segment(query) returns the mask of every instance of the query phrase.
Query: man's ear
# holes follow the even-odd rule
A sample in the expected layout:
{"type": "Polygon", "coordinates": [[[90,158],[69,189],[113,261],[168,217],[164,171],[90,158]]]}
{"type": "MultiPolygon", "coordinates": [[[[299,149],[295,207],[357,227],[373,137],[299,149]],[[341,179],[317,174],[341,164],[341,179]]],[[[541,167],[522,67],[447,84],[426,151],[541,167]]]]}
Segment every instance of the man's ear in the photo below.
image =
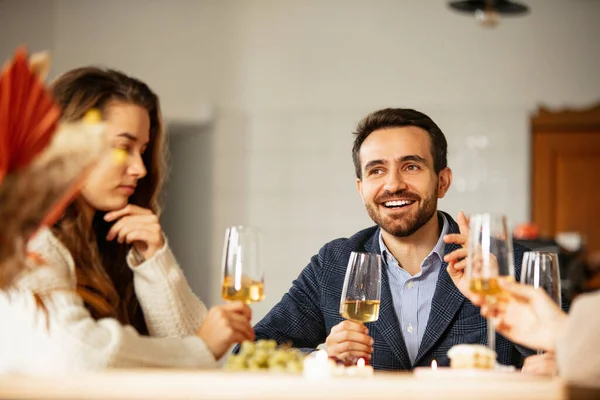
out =
{"type": "Polygon", "coordinates": [[[357,178],[356,181],[356,187],[359,194],[363,203],[364,205],[365,203],[365,201],[362,192],[362,180],[357,178]]]}
{"type": "Polygon", "coordinates": [[[449,189],[451,185],[452,179],[452,171],[449,167],[445,167],[438,175],[438,198],[443,198],[449,189]]]}

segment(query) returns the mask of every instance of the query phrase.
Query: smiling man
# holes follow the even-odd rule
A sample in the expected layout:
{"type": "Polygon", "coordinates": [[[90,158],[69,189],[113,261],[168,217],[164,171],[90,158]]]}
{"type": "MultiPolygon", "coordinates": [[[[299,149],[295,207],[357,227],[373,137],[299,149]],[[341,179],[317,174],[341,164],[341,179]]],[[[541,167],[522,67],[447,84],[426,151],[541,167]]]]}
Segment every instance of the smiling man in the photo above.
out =
{"type": "MultiPolygon", "coordinates": [[[[486,340],[486,323],[477,310],[458,290],[447,272],[443,256],[459,248],[455,243],[444,244],[443,235],[460,232],[457,223],[447,214],[437,210],[437,201],[447,193],[452,181],[452,173],[447,164],[447,142],[440,128],[425,114],[409,109],[383,109],[370,114],[359,123],[355,134],[353,157],[357,177],[356,185],[368,214],[377,225],[359,232],[347,239],[338,239],[324,245],[302,272],[282,299],[255,327],[256,339],[269,338],[301,348],[314,348],[325,341],[329,355],[346,361],[362,357],[370,360],[376,369],[412,369],[418,366],[429,366],[434,358],[441,366],[450,364],[446,353],[453,345],[467,343],[484,344],[486,340]],[[364,324],[343,320],[338,311],[348,259],[353,251],[381,254],[382,260],[381,305],[379,320],[364,324]]],[[[499,363],[520,366],[523,357],[532,353],[498,336],[496,342],[499,363]]],[[[523,248],[515,245],[515,274],[519,277],[523,248]]]]}

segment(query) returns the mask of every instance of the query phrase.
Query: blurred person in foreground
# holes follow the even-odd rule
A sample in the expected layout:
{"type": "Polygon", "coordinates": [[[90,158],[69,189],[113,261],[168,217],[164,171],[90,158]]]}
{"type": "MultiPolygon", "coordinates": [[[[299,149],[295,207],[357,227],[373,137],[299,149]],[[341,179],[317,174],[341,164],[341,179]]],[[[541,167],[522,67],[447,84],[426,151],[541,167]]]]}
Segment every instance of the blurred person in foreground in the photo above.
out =
{"type": "MultiPolygon", "coordinates": [[[[600,345],[600,320],[597,316],[597,311],[600,307],[600,291],[594,286],[595,291],[578,295],[571,305],[567,315],[565,304],[559,306],[543,289],[504,280],[500,281],[505,293],[495,305],[487,305],[483,298],[470,292],[468,287],[460,285],[466,265],[466,252],[461,248],[446,256],[449,273],[459,289],[473,304],[481,306],[481,314],[486,317],[494,317],[497,331],[510,340],[530,348],[544,351],[545,353],[528,357],[522,372],[540,375],[558,375],[572,382],[588,386],[600,387],[600,356],[597,350],[600,345]]],[[[458,219],[461,233],[445,236],[445,242],[467,245],[468,219],[461,213],[458,219]]],[[[600,272],[600,253],[589,258],[582,268],[586,268],[600,272]]]]}

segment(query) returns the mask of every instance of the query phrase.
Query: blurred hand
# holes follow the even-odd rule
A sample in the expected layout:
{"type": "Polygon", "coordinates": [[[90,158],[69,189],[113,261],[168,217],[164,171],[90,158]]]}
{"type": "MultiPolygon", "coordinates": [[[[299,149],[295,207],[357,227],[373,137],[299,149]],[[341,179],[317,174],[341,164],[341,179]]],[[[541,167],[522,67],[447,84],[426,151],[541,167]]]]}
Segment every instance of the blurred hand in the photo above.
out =
{"type": "Polygon", "coordinates": [[[122,209],[106,213],[104,218],[106,222],[116,221],[112,226],[107,235],[105,240],[110,241],[115,239],[120,243],[132,243],[135,248],[142,257],[146,260],[150,259],[154,254],[164,246],[164,241],[161,228],[158,217],[150,210],[131,204],[129,204],[122,209]]]}
{"type": "Polygon", "coordinates": [[[358,358],[363,358],[370,361],[373,350],[373,339],[369,336],[367,327],[360,323],[348,320],[345,320],[332,328],[330,333],[326,340],[327,350],[329,356],[333,356],[345,362],[349,362],[358,358]]]}
{"type": "Polygon", "coordinates": [[[461,245],[462,247],[444,256],[444,261],[448,262],[447,271],[455,285],[463,295],[475,305],[480,305],[484,302],[481,296],[475,294],[470,291],[468,279],[465,272],[466,265],[467,249],[469,230],[469,219],[462,211],[458,213],[457,220],[460,234],[448,234],[444,236],[444,242],[461,245]]]}
{"type": "Polygon", "coordinates": [[[486,317],[495,317],[496,330],[510,340],[530,348],[549,351],[554,351],[558,337],[564,329],[568,317],[552,299],[547,295],[543,289],[537,289],[532,286],[506,281],[499,282],[506,293],[496,305],[482,305],[481,314],[486,317]]]}
{"type": "Polygon", "coordinates": [[[248,305],[241,302],[233,302],[213,307],[209,310],[202,324],[195,334],[202,339],[217,360],[221,358],[233,344],[240,343],[245,340],[254,341],[255,335],[251,325],[251,310],[248,305]]]}
{"type": "Polygon", "coordinates": [[[555,354],[552,352],[548,352],[538,355],[533,355],[525,358],[522,370],[522,372],[527,374],[547,376],[551,376],[555,375],[557,371],[556,367],[556,363],[555,354]]]}

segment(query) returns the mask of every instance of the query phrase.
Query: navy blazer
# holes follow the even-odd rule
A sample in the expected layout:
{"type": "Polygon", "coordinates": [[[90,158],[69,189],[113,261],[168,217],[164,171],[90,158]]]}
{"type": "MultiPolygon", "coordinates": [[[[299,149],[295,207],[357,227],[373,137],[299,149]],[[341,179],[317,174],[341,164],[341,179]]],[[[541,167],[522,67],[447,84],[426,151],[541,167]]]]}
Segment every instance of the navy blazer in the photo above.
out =
{"type": "MultiPolygon", "coordinates": [[[[339,313],[340,300],[348,261],[352,251],[380,254],[378,238],[380,229],[377,225],[359,232],[349,238],[338,239],[325,244],[293,283],[291,288],[265,317],[254,327],[257,339],[275,339],[279,344],[288,343],[295,347],[313,349],[325,341],[333,327],[344,320],[339,313]]],[[[374,341],[372,364],[376,369],[399,370],[410,370],[418,366],[429,366],[434,358],[442,366],[449,366],[448,349],[457,344],[470,343],[485,344],[487,340],[486,321],[480,314],[479,309],[466,299],[455,286],[446,270],[447,263],[443,263],[439,275],[426,328],[415,362],[411,364],[393,304],[386,268],[382,270],[380,319],[366,324],[374,341]]],[[[533,351],[517,346],[498,334],[496,338],[496,349],[499,363],[520,367],[524,356],[531,355],[533,351]]],[[[520,277],[522,255],[527,248],[514,244],[516,280],[520,277]]],[[[448,233],[459,233],[458,225],[449,215],[444,213],[450,225],[448,233]]],[[[461,246],[447,243],[444,254],[450,253],[461,246]]]]}

